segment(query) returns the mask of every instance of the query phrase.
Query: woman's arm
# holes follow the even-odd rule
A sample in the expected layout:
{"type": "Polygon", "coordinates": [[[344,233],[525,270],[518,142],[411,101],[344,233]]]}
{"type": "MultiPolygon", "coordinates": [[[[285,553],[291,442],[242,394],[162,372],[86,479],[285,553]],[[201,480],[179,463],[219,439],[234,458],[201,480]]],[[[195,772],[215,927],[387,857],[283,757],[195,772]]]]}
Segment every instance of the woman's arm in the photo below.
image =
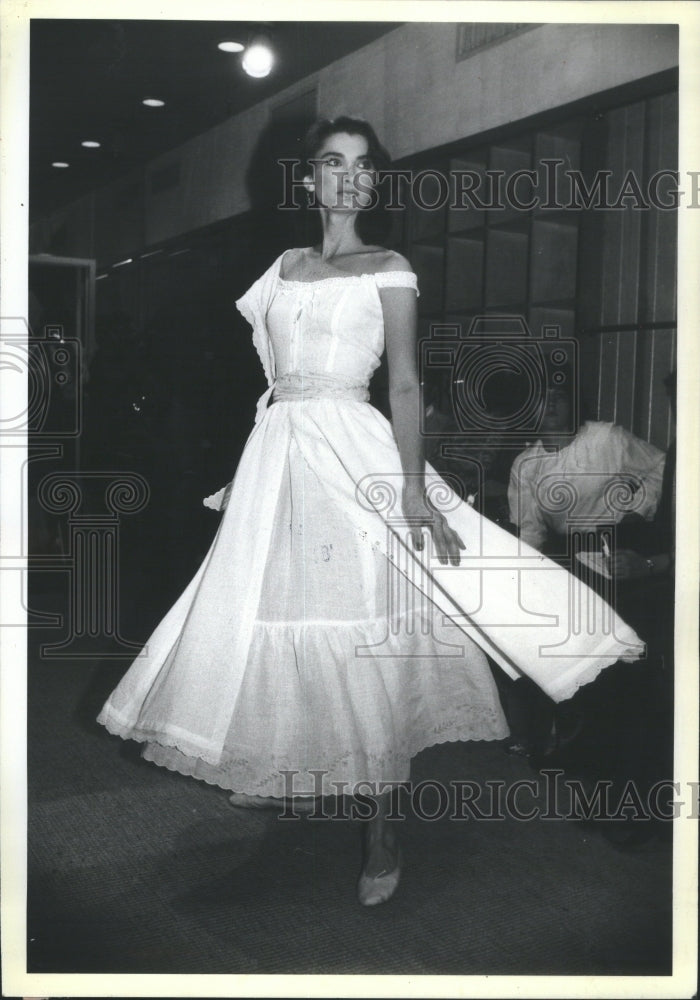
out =
{"type": "Polygon", "coordinates": [[[449,561],[455,565],[459,563],[459,550],[465,547],[458,535],[449,526],[443,515],[429,506],[425,493],[425,463],[420,414],[420,390],[417,366],[417,312],[415,291],[408,288],[391,287],[379,289],[383,310],[389,377],[389,399],[393,426],[404,474],[403,507],[415,549],[422,549],[422,524],[430,528],[440,562],[445,564],[449,561]]]}
{"type": "Polygon", "coordinates": [[[616,579],[642,579],[670,574],[673,568],[673,557],[671,553],[660,553],[651,557],[647,557],[629,549],[620,549],[608,559],[609,568],[616,579]]]}
{"type": "Polygon", "coordinates": [[[515,458],[511,467],[508,490],[509,509],[511,522],[517,525],[520,538],[537,550],[541,550],[547,538],[547,527],[544,521],[541,508],[536,498],[537,476],[535,470],[537,459],[533,447],[522,452],[515,458]]]}
{"type": "Polygon", "coordinates": [[[417,367],[417,313],[415,292],[409,288],[392,288],[379,289],[383,309],[389,378],[389,398],[393,425],[408,489],[422,494],[424,486],[424,471],[425,465],[423,441],[420,432],[420,391],[417,367]]]}
{"type": "Polygon", "coordinates": [[[633,490],[637,490],[634,511],[649,521],[653,518],[660,499],[663,483],[663,473],[666,456],[665,452],[646,441],[637,437],[619,425],[614,425],[610,432],[610,446],[612,453],[611,468],[618,470],[623,480],[626,473],[632,476],[633,490]]]}

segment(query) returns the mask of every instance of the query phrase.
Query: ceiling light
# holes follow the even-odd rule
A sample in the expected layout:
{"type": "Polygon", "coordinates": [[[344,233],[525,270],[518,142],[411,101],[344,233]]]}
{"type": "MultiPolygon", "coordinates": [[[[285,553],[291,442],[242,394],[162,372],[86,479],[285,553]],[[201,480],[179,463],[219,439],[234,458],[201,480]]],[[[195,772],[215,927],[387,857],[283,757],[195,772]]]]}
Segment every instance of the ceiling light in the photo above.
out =
{"type": "Polygon", "coordinates": [[[81,142],[81,146],[88,148],[100,148],[101,144],[97,141],[89,140],[85,140],[81,142]]]}
{"type": "Polygon", "coordinates": [[[127,258],[112,265],[112,268],[116,268],[127,265],[133,262],[133,258],[127,258]]]}
{"type": "Polygon", "coordinates": [[[155,98],[146,98],[141,102],[145,105],[149,107],[160,107],[164,106],[165,102],[163,100],[155,98]]]}
{"type": "Polygon", "coordinates": [[[255,78],[262,78],[268,76],[274,64],[274,55],[268,36],[260,34],[254,37],[251,42],[246,48],[242,60],[242,66],[246,73],[255,78]]]}
{"type": "Polygon", "coordinates": [[[227,52],[235,53],[243,51],[245,47],[242,43],[234,41],[221,41],[217,47],[221,50],[227,52]]]}
{"type": "Polygon", "coordinates": [[[61,161],[54,161],[51,165],[55,168],[67,168],[69,167],[69,163],[61,161]]]}

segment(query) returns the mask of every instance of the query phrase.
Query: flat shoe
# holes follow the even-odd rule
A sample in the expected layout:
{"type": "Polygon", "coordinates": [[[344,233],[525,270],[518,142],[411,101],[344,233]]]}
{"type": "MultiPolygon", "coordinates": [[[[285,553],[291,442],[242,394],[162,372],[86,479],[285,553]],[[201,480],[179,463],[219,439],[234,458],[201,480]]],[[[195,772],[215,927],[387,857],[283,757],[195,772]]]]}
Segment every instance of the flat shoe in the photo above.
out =
{"type": "Polygon", "coordinates": [[[390,873],[383,871],[375,876],[368,876],[363,872],[360,876],[357,889],[358,900],[364,906],[374,906],[388,901],[394,894],[399,884],[401,871],[401,853],[399,857],[396,868],[390,873]]]}
{"type": "Polygon", "coordinates": [[[314,810],[317,800],[313,797],[297,797],[292,799],[258,796],[235,792],[229,795],[229,803],[235,807],[259,810],[271,809],[301,812],[310,812],[314,810]]]}

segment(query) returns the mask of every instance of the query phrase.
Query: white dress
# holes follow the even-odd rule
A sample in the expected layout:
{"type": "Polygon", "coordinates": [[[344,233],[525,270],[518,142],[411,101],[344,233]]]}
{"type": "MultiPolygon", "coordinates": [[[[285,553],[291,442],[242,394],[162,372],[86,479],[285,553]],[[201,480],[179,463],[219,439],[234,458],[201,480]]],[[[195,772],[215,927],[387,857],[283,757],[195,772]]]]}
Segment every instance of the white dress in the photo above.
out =
{"type": "MultiPolygon", "coordinates": [[[[467,545],[460,567],[439,565],[426,531],[423,552],[413,550],[401,512],[402,467],[391,425],[367,402],[369,378],[380,362],[384,341],[380,286],[417,287],[414,273],[404,271],[297,282],[280,279],[281,256],[236,304],[248,320],[270,387],[259,402],[256,422],[240,460],[219,529],[198,572],[160,624],[105,705],[98,720],[114,733],[146,743],[145,758],[236,792],[270,795],[316,790],[321,772],[323,792],[351,791],[359,781],[406,781],[412,757],[426,747],[448,741],[504,738],[508,733],[484,650],[512,676],[526,672],[555,699],[567,698],[616,659],[637,659],[644,648],[636,636],[593,592],[462,502],[429,467],[427,479],[433,498],[467,545]]],[[[219,508],[224,490],[204,502],[219,508]]]]}

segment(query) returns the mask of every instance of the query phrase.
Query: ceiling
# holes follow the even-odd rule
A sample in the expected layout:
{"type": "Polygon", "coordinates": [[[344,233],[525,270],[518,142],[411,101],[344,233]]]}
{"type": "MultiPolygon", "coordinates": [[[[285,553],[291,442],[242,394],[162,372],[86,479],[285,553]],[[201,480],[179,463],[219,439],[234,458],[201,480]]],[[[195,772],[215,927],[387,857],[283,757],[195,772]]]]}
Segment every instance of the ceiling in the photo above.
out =
{"type": "Polygon", "coordinates": [[[30,127],[30,218],[36,219],[213,126],[396,28],[399,22],[333,22],[287,21],[259,25],[269,31],[279,60],[267,79],[249,78],[240,66],[240,55],[219,51],[217,43],[223,40],[247,41],[256,25],[251,22],[34,19],[31,23],[30,127]],[[141,102],[148,96],[164,99],[165,107],[148,109],[141,102]],[[82,140],[97,140],[101,145],[99,149],[82,148],[82,140]],[[57,160],[70,163],[67,169],[52,168],[51,163],[57,160]]]}

